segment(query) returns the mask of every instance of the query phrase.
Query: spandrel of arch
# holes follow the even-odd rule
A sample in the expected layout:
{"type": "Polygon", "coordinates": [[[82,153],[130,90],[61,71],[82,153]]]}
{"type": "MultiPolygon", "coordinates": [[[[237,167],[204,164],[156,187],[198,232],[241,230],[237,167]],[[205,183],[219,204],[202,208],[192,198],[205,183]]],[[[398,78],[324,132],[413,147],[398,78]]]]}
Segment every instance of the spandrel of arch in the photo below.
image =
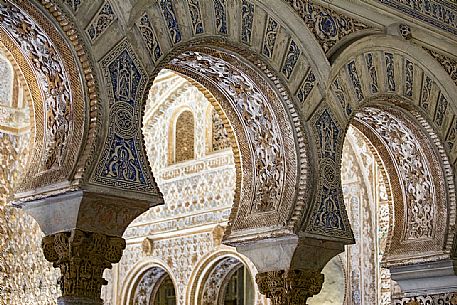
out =
{"type": "Polygon", "coordinates": [[[326,279],[321,292],[309,300],[309,305],[339,305],[343,304],[366,305],[376,304],[383,305],[390,304],[392,291],[389,270],[380,266],[388,241],[390,220],[392,211],[393,197],[391,192],[390,181],[383,162],[373,145],[363,133],[352,125],[348,129],[343,146],[342,156],[341,175],[344,200],[355,239],[355,244],[346,246],[345,252],[332,259],[323,270],[326,279]]]}
{"type": "Polygon", "coordinates": [[[172,156],[171,163],[176,163],[194,159],[195,157],[195,130],[194,115],[191,111],[185,110],[179,114],[174,123],[173,134],[170,134],[170,137],[174,143],[172,151],[172,156]]]}

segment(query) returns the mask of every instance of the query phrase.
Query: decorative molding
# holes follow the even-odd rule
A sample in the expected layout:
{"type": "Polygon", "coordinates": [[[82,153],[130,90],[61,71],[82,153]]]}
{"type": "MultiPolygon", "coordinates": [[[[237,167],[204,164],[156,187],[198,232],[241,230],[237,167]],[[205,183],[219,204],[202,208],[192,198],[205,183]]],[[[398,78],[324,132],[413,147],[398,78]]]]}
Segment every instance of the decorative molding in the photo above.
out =
{"type": "Polygon", "coordinates": [[[448,293],[439,294],[421,295],[423,296],[406,297],[393,300],[393,305],[420,305],[424,304],[431,305],[457,305],[457,294],[450,292],[448,293]]]}
{"type": "Polygon", "coordinates": [[[92,43],[98,39],[114,22],[117,18],[117,17],[111,4],[110,1],[105,1],[96,14],[92,19],[87,28],[86,32],[90,39],[92,43]]]}
{"type": "Polygon", "coordinates": [[[435,27],[453,34],[457,36],[457,5],[451,1],[441,0],[429,0],[425,1],[419,0],[408,1],[398,0],[376,0],[379,2],[411,17],[429,24],[435,27]]]}
{"type": "Polygon", "coordinates": [[[296,12],[303,20],[310,30],[314,35],[326,54],[338,41],[351,34],[358,31],[368,29],[367,25],[359,21],[339,13],[329,8],[325,8],[308,0],[285,0],[296,12]]]}
{"type": "Polygon", "coordinates": [[[145,13],[140,19],[137,23],[138,30],[140,31],[142,37],[147,49],[148,50],[152,60],[156,63],[163,53],[156,34],[154,29],[151,24],[148,14],[145,13]]]}

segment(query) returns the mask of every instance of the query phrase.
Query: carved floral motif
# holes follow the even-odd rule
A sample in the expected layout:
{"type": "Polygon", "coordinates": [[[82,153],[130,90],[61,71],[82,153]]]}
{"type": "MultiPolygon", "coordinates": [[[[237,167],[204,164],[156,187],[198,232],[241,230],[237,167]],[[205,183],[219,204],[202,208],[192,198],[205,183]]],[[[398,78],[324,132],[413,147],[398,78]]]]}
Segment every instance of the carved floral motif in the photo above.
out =
{"type": "Polygon", "coordinates": [[[145,191],[152,192],[156,194],[160,193],[150,173],[149,166],[142,148],[143,143],[140,125],[140,117],[142,109],[141,99],[147,80],[145,73],[127,41],[125,39],[102,60],[102,65],[105,73],[105,77],[111,86],[108,91],[110,96],[109,103],[109,127],[104,149],[101,154],[97,168],[92,179],[99,184],[114,186],[128,190],[145,191]]]}
{"type": "Polygon", "coordinates": [[[319,293],[322,287],[324,280],[324,275],[317,271],[305,270],[293,270],[283,271],[274,271],[257,274],[256,281],[260,292],[270,299],[272,305],[293,305],[306,304],[307,299],[319,293]]]}
{"type": "Polygon", "coordinates": [[[93,18],[90,23],[86,31],[92,42],[93,42],[99,38],[117,18],[117,17],[111,4],[109,1],[105,1],[99,10],[93,18]]]}
{"type": "Polygon", "coordinates": [[[167,25],[172,43],[177,43],[181,41],[182,37],[182,36],[178,23],[176,15],[174,10],[172,1],[170,0],[159,0],[158,2],[160,6],[162,13],[163,16],[167,25]]]}
{"type": "Polygon", "coordinates": [[[308,0],[286,0],[303,20],[319,42],[325,52],[329,51],[332,46],[341,39],[350,34],[360,30],[366,29],[369,27],[361,22],[338,13],[331,9],[323,7],[308,0]]]}
{"type": "Polygon", "coordinates": [[[374,129],[381,138],[390,151],[392,157],[396,163],[397,172],[400,177],[408,210],[406,232],[405,240],[411,239],[432,238],[434,222],[435,205],[434,187],[432,175],[430,171],[430,166],[424,153],[420,146],[420,141],[415,136],[413,132],[399,119],[393,115],[382,110],[371,108],[366,108],[362,114],[357,115],[358,119],[374,129]]]}
{"type": "Polygon", "coordinates": [[[140,20],[137,24],[139,30],[145,43],[148,50],[154,62],[156,62],[162,55],[162,51],[159,43],[154,29],[152,26],[148,15],[144,14],[140,19],[140,20]]]}
{"type": "Polygon", "coordinates": [[[409,1],[399,0],[376,0],[379,2],[391,7],[392,8],[408,15],[416,19],[427,23],[433,26],[457,35],[457,21],[456,4],[451,1],[433,0],[413,0],[409,1]]]}
{"type": "Polygon", "coordinates": [[[226,0],[213,0],[214,6],[216,29],[219,33],[223,34],[227,34],[228,32],[227,20],[226,11],[226,0]]]}
{"type": "Polygon", "coordinates": [[[457,305],[457,293],[444,293],[442,294],[434,294],[426,295],[411,297],[402,298],[394,300],[392,304],[395,305],[420,305],[424,304],[437,305],[457,305]]]}
{"type": "Polygon", "coordinates": [[[278,23],[272,18],[268,16],[268,20],[263,40],[262,54],[267,57],[271,58],[273,54],[273,50],[276,42],[277,33],[278,33],[280,27],[278,23]]]}
{"type": "Polygon", "coordinates": [[[119,262],[126,245],[124,239],[117,237],[110,237],[102,234],[85,232],[78,230],[72,230],[74,231],[57,233],[43,238],[42,247],[46,259],[54,264],[54,267],[61,269],[60,286],[63,298],[68,297],[86,297],[96,301],[100,301],[101,286],[107,284],[106,280],[102,277],[105,269],[111,268],[112,264],[119,262]]]}
{"type": "Polygon", "coordinates": [[[251,2],[247,0],[242,0],[242,26],[241,39],[244,43],[249,44],[251,43],[251,39],[253,23],[254,15],[254,4],[251,2]]]}
{"type": "Polygon", "coordinates": [[[274,210],[280,202],[284,186],[284,155],[281,134],[274,117],[267,99],[254,82],[241,71],[230,64],[212,56],[193,52],[186,52],[171,63],[189,69],[198,71],[216,83],[218,83],[218,87],[231,97],[230,102],[244,124],[254,150],[255,160],[255,196],[251,208],[253,212],[264,212],[274,210]]]}
{"type": "Polygon", "coordinates": [[[47,170],[61,165],[65,157],[68,143],[73,129],[73,120],[72,99],[70,87],[70,82],[61,57],[53,43],[41,28],[23,11],[8,3],[2,3],[0,6],[0,26],[8,32],[28,59],[35,71],[38,83],[41,88],[44,95],[44,109],[46,117],[44,122],[45,130],[45,153],[42,157],[42,162],[43,170],[47,170]]]}
{"type": "Polygon", "coordinates": [[[186,3],[188,3],[190,13],[192,21],[193,29],[194,34],[200,34],[204,32],[202,17],[200,8],[200,4],[199,0],[190,0],[186,3]]]}

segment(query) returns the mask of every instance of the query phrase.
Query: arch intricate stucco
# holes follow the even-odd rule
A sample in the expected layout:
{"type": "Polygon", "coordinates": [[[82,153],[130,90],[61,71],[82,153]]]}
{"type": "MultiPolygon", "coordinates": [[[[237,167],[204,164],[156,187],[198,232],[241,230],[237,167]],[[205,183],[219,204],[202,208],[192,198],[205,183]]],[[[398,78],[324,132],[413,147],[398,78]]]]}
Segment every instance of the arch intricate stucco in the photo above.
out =
{"type": "MultiPolygon", "coordinates": [[[[376,39],[362,39],[352,45],[339,56],[332,70],[329,86],[329,94],[335,102],[331,106],[338,121],[345,127],[353,116],[362,122],[376,120],[378,113],[385,119],[392,115],[388,125],[381,123],[372,125],[371,130],[381,141],[379,147],[389,147],[397,151],[390,153],[390,159],[401,158],[402,154],[409,160],[416,150],[420,154],[414,159],[421,164],[420,171],[413,169],[408,175],[407,166],[396,166],[397,170],[389,174],[399,178],[398,183],[406,185],[402,189],[403,197],[395,199],[395,228],[392,241],[397,240],[397,244],[391,247],[404,255],[408,252],[410,261],[414,261],[410,251],[423,251],[412,255],[424,258],[423,253],[427,252],[436,259],[451,254],[452,241],[454,234],[455,210],[454,186],[450,164],[454,161],[454,130],[455,105],[454,97],[450,94],[455,86],[451,79],[439,65],[423,50],[395,37],[378,35],[376,39]],[[419,211],[432,220],[439,215],[447,215],[446,223],[435,224],[443,227],[426,230],[410,238],[412,242],[420,243],[422,237],[424,243],[440,240],[435,246],[408,245],[407,232],[399,233],[408,222],[413,225],[413,214],[419,211]],[[382,111],[376,110],[364,110],[367,105],[373,105],[377,102],[383,102],[400,108],[382,111]],[[421,205],[419,210],[408,204],[408,192],[420,192],[421,199],[412,199],[415,204],[421,205]],[[420,182],[420,191],[409,184],[423,172],[425,181],[420,182]],[[387,139],[390,133],[401,135],[401,140],[396,137],[387,139]],[[430,186],[434,190],[423,190],[424,184],[430,186]],[[396,143],[404,143],[399,148],[391,147],[396,143]],[[397,130],[393,121],[403,126],[397,130]],[[440,199],[433,199],[428,197],[442,195],[440,199]],[[399,210],[403,204],[404,213],[399,210]],[[400,247],[399,240],[405,244],[400,247]],[[430,173],[424,173],[429,168],[430,173]],[[408,141],[409,137],[415,138],[408,141]]],[[[392,264],[396,260],[392,254],[392,264]]]]}
{"type": "MultiPolygon", "coordinates": [[[[2,42],[9,49],[25,75],[27,84],[30,87],[35,115],[35,151],[34,158],[30,162],[33,166],[28,167],[28,176],[33,178],[23,182],[20,190],[24,192],[45,185],[53,191],[62,192],[67,186],[62,185],[51,187],[49,185],[75,179],[71,176],[76,165],[83,138],[86,113],[86,101],[83,95],[83,85],[89,90],[94,88],[94,84],[90,82],[91,70],[88,66],[86,72],[80,74],[88,76],[84,81],[76,74],[68,74],[69,70],[78,71],[81,64],[88,64],[87,59],[82,56],[74,56],[70,50],[81,46],[77,37],[70,37],[72,26],[67,27],[68,34],[63,34],[53,26],[58,22],[51,21],[36,7],[32,3],[24,2],[3,1],[1,5],[2,11],[1,16],[2,42]],[[28,29],[22,33],[20,24],[28,29]]],[[[58,11],[54,11],[55,17],[60,16],[59,22],[63,24],[69,21],[58,11]]],[[[96,98],[95,92],[91,97],[96,98]]],[[[51,9],[53,5],[47,5],[51,9]]]]}
{"type": "MultiPolygon", "coordinates": [[[[250,276],[254,279],[257,271],[251,261],[242,255],[229,248],[221,248],[209,253],[200,260],[194,269],[191,276],[186,294],[186,304],[194,305],[199,304],[212,304],[219,299],[221,293],[230,275],[240,267],[244,265],[250,276]]],[[[266,302],[260,293],[255,289],[254,299],[254,304],[266,304],[266,302]]]]}

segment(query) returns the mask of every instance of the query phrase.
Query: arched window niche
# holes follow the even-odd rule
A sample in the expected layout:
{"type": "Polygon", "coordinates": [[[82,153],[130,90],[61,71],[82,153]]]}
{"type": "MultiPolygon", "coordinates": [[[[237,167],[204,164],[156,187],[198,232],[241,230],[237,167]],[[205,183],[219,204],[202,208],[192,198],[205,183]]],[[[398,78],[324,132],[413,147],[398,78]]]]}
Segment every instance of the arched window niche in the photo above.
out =
{"type": "Polygon", "coordinates": [[[169,159],[168,157],[169,164],[173,164],[186,161],[193,160],[195,157],[195,120],[193,112],[188,109],[180,109],[171,119],[169,131],[169,159]]]}

